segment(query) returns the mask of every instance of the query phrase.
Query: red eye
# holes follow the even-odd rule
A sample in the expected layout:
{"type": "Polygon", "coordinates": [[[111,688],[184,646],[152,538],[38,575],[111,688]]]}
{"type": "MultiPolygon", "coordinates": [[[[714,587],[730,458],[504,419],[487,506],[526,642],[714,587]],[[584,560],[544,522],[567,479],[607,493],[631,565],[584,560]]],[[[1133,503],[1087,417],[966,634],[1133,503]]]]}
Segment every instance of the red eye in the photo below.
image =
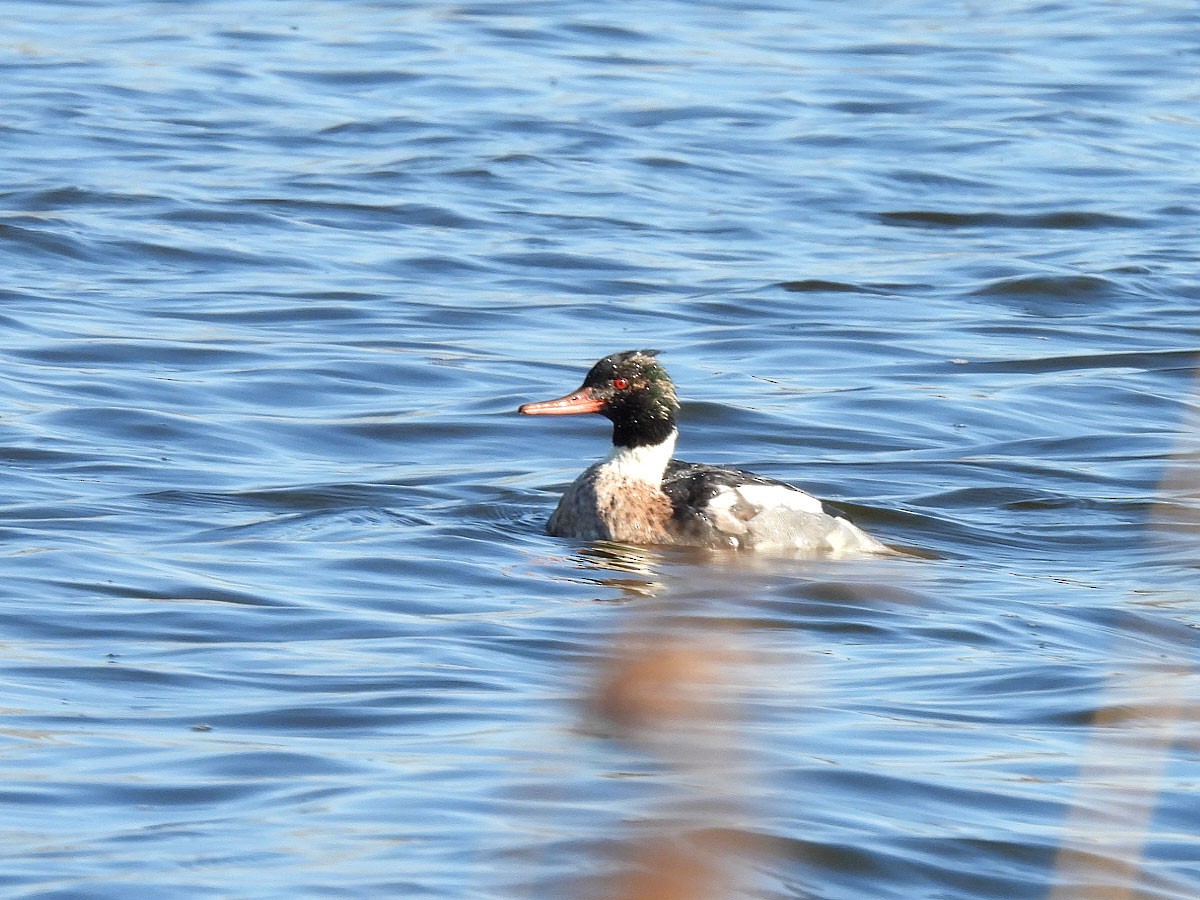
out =
{"type": "Polygon", "coordinates": [[[618,390],[624,390],[629,387],[629,383],[627,379],[618,377],[612,380],[612,386],[618,390]]]}

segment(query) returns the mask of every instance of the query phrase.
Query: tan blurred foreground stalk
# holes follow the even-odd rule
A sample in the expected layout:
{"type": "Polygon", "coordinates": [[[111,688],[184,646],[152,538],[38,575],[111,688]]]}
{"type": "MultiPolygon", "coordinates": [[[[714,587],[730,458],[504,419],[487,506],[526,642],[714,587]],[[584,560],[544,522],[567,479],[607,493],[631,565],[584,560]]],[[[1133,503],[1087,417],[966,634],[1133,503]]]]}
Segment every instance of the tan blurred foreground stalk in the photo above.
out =
{"type": "Polygon", "coordinates": [[[638,836],[626,836],[617,873],[609,878],[598,893],[601,900],[727,900],[737,894],[737,858],[748,848],[729,831],[715,826],[741,808],[731,781],[735,706],[730,674],[738,657],[729,643],[710,636],[667,634],[655,626],[623,639],[599,674],[587,703],[589,713],[616,736],[651,751],[685,774],[696,796],[691,798],[704,815],[681,823],[677,814],[669,822],[637,822],[638,836]]]}
{"type": "Polygon", "coordinates": [[[701,848],[687,845],[684,839],[659,837],[631,850],[629,858],[623,861],[623,870],[614,877],[604,900],[722,900],[730,894],[729,872],[723,866],[725,860],[719,848],[708,848],[708,852],[701,852],[701,848]]]}
{"type": "MultiPolygon", "coordinates": [[[[1144,894],[1139,882],[1154,809],[1174,744],[1185,734],[1183,726],[1200,722],[1200,702],[1195,695],[1191,655],[1183,654],[1175,661],[1146,657],[1140,629],[1135,625],[1116,635],[1109,652],[1115,669],[1091,723],[1091,732],[1076,780],[1080,786],[1066,820],[1057,858],[1050,900],[1134,900],[1144,894]]],[[[1180,440],[1162,478],[1151,523],[1151,538],[1177,552],[1200,553],[1200,419],[1195,416],[1183,426],[1180,440]]]]}

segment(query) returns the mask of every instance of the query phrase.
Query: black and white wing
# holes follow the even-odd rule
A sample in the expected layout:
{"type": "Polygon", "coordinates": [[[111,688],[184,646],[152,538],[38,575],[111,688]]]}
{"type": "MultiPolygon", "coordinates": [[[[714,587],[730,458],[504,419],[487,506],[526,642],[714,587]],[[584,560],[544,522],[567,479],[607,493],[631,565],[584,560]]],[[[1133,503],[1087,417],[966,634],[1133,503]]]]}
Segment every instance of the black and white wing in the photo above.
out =
{"type": "Polygon", "coordinates": [[[794,551],[835,555],[888,552],[886,547],[863,532],[847,520],[831,513],[819,499],[787,483],[741,470],[673,460],[667,469],[661,486],[673,505],[673,520],[682,538],[688,543],[763,550],[794,551]]]}

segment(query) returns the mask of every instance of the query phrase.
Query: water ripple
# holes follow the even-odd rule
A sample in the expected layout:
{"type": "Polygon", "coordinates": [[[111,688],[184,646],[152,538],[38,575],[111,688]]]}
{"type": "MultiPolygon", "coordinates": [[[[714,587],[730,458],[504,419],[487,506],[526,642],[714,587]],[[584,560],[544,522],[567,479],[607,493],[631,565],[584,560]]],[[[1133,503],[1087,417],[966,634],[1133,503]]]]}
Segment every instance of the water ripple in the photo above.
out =
{"type": "Polygon", "coordinates": [[[902,226],[960,228],[1074,229],[1137,228],[1144,224],[1130,217],[1095,212],[1067,210],[1040,214],[982,213],[956,213],[937,211],[914,210],[880,212],[877,217],[885,224],[902,226]]]}

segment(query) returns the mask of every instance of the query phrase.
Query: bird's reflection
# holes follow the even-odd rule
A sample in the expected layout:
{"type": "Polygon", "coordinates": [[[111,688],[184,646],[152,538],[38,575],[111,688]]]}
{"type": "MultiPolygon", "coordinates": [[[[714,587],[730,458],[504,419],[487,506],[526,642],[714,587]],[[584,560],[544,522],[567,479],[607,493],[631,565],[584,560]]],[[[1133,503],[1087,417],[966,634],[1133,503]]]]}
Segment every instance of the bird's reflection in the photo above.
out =
{"type": "Polygon", "coordinates": [[[598,586],[621,591],[620,601],[656,596],[665,586],[658,572],[663,558],[655,549],[613,542],[598,542],[579,549],[574,557],[577,568],[583,572],[596,574],[587,576],[586,580],[598,586]]]}

